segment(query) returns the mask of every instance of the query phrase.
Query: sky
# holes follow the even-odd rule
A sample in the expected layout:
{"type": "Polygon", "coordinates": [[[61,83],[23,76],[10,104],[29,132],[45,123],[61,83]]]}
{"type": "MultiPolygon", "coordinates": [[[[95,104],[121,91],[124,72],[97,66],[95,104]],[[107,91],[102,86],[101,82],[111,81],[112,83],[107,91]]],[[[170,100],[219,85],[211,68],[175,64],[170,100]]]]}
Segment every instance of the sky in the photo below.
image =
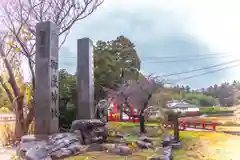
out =
{"type": "MultiPolygon", "coordinates": [[[[78,38],[88,37],[95,42],[98,40],[113,40],[118,36],[123,35],[130,39],[136,45],[136,49],[142,61],[141,68],[142,72],[147,74],[152,73],[160,76],[164,74],[168,74],[196,69],[231,61],[240,58],[240,17],[240,1],[236,0],[152,0],[147,1],[133,0],[105,0],[105,2],[90,16],[74,25],[68,38],[60,53],[60,68],[66,69],[70,72],[76,72],[76,52],[77,48],[76,43],[78,38]],[[202,59],[189,61],[163,63],[159,62],[160,58],[153,58],[153,57],[176,56],[183,58],[187,56],[228,53],[228,57],[219,55],[215,58],[202,59]]],[[[194,88],[200,88],[215,84],[219,84],[225,81],[240,80],[239,67],[218,72],[178,82],[180,84],[188,84],[194,88]]],[[[170,82],[177,82],[175,80],[194,75],[198,75],[210,70],[168,77],[170,82]]]]}

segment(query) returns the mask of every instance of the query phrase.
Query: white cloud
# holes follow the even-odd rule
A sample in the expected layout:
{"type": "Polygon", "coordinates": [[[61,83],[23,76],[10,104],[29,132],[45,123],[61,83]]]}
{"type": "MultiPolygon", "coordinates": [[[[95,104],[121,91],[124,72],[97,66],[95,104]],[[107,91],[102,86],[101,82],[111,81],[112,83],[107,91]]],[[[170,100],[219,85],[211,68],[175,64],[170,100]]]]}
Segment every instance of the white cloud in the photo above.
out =
{"type": "MultiPolygon", "coordinates": [[[[163,13],[159,11],[171,12],[182,24],[186,29],[189,34],[194,35],[200,40],[207,44],[211,51],[216,52],[225,53],[225,52],[233,54],[232,59],[240,59],[240,17],[240,1],[238,0],[175,0],[171,0],[167,1],[163,0],[139,1],[135,0],[127,1],[128,0],[117,1],[111,0],[111,5],[106,3],[106,6],[121,9],[136,11],[142,16],[141,12],[148,13],[147,15],[150,19],[154,18],[156,22],[154,24],[156,29],[151,31],[152,34],[158,35],[158,29],[161,25],[161,21],[158,21],[158,13],[163,13]]],[[[224,77],[230,79],[240,79],[240,74],[238,74],[240,67],[227,71],[229,74],[224,77]]],[[[221,61],[226,61],[230,59],[224,57],[221,61]]]]}
{"type": "MultiPolygon", "coordinates": [[[[198,48],[203,48],[205,54],[213,52],[229,52],[233,54],[234,58],[223,58],[219,61],[226,61],[235,58],[240,58],[240,17],[239,19],[240,11],[240,0],[155,0],[144,1],[136,0],[105,0],[105,2],[91,15],[74,26],[68,39],[65,46],[69,47],[72,52],[76,53],[76,39],[86,36],[88,36],[95,41],[100,39],[105,40],[114,39],[122,33],[134,41],[141,55],[152,54],[160,52],[163,54],[169,54],[177,52],[175,51],[171,52],[170,47],[179,49],[179,52],[198,52],[198,48]],[[165,47],[164,45],[170,45],[169,36],[181,37],[182,34],[185,37],[189,36],[188,40],[192,40],[188,47],[185,51],[182,46],[173,45],[168,47],[168,49],[158,49],[156,46],[165,47]],[[193,49],[189,46],[194,46],[193,49]],[[154,47],[153,42],[155,44],[155,50],[154,47]]],[[[218,83],[224,80],[240,79],[240,74],[237,74],[240,68],[236,68],[220,73],[215,77],[215,75],[207,77],[206,79],[212,78],[216,78],[210,83],[218,83]]],[[[151,69],[156,69],[156,67],[146,66],[145,72],[151,72],[151,69]]],[[[186,68],[198,68],[200,67],[190,63],[186,68]]],[[[175,72],[175,69],[168,71],[171,72],[175,72]]],[[[216,64],[220,62],[210,62],[216,64]]],[[[176,70],[180,68],[175,66],[176,70]]],[[[190,42],[186,41],[185,45],[190,42]]]]}

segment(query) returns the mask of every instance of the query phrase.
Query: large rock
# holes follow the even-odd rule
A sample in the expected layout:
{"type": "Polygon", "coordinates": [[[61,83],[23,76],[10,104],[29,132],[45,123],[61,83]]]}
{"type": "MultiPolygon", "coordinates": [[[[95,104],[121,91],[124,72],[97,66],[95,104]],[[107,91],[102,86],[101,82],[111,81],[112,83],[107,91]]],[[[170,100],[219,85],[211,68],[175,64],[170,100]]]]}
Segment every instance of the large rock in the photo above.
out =
{"type": "Polygon", "coordinates": [[[81,144],[78,138],[75,134],[71,133],[59,133],[47,137],[37,136],[29,135],[31,136],[23,136],[17,150],[18,155],[22,158],[24,158],[27,160],[41,160],[45,159],[47,160],[52,158],[50,157],[54,157],[61,158],[67,156],[73,155],[79,153],[81,150],[81,144]]]}
{"type": "MultiPolygon", "coordinates": [[[[54,159],[59,158],[63,158],[72,155],[85,152],[86,150],[82,145],[84,144],[101,143],[106,141],[108,134],[106,124],[101,121],[97,119],[93,119],[89,120],[77,120],[72,123],[71,129],[71,133],[59,133],[48,136],[37,136],[31,135],[23,136],[19,145],[17,152],[19,156],[28,160],[44,160],[44,159],[48,160],[52,158],[54,159]]],[[[105,150],[104,146],[100,147],[96,147],[97,144],[95,144],[95,148],[93,144],[88,150],[105,150]]]]}
{"type": "Polygon", "coordinates": [[[147,142],[143,141],[140,141],[140,140],[136,142],[138,147],[142,149],[146,149],[153,148],[153,147],[152,143],[147,142]]]}
{"type": "Polygon", "coordinates": [[[77,120],[73,121],[72,125],[71,126],[70,132],[74,132],[77,130],[81,132],[81,133],[83,144],[87,144],[98,143],[106,142],[106,141],[108,134],[107,128],[105,123],[98,119],[85,119],[83,120],[77,120]]]}
{"type": "Polygon", "coordinates": [[[109,150],[109,154],[110,153],[116,154],[122,156],[127,156],[132,154],[133,152],[133,150],[127,146],[125,145],[115,145],[115,148],[109,150]]]}
{"type": "Polygon", "coordinates": [[[46,141],[48,138],[48,136],[38,135],[39,136],[31,135],[26,135],[21,138],[21,141],[17,149],[17,153],[20,157],[24,157],[27,151],[33,147],[34,146],[40,145],[41,146],[46,146],[46,141]]]}

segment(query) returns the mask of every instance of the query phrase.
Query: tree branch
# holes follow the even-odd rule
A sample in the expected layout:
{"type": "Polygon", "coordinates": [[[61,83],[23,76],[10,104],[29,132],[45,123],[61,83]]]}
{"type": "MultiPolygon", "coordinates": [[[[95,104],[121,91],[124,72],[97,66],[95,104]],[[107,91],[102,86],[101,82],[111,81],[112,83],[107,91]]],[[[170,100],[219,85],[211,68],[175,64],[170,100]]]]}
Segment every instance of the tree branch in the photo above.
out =
{"type": "Polygon", "coordinates": [[[0,75],[0,82],[1,84],[8,96],[9,101],[12,103],[14,99],[14,98],[11,92],[3,80],[3,79],[0,75]]]}

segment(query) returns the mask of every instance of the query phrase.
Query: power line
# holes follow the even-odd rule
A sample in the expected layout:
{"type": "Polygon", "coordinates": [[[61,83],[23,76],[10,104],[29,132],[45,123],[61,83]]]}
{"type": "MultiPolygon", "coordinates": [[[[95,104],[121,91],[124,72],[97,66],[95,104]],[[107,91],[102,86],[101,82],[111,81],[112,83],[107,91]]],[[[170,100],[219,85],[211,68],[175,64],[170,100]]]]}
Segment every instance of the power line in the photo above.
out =
{"type": "MultiPolygon", "coordinates": [[[[223,54],[219,54],[214,56],[201,55],[203,56],[197,55],[195,57],[193,56],[175,57],[142,57],[142,59],[145,59],[143,60],[142,61],[142,62],[147,63],[162,63],[179,62],[191,61],[198,60],[207,59],[211,59],[223,57],[227,57],[231,55],[228,54],[227,53],[223,54]],[[165,59],[169,59],[172,58],[175,60],[167,60],[165,59]],[[155,59],[155,61],[150,61],[151,59],[155,59]],[[146,59],[144,58],[148,58],[146,59]]],[[[61,57],[61,59],[77,59],[77,57],[61,57]]],[[[207,54],[210,55],[212,54],[207,54]]]]}
{"type": "Polygon", "coordinates": [[[221,56],[207,57],[208,56],[204,57],[202,57],[196,58],[198,57],[189,59],[185,58],[183,59],[169,60],[164,60],[150,61],[145,62],[147,61],[144,62],[146,63],[165,63],[176,62],[180,62],[193,61],[205,59],[212,59],[217,58],[224,57],[228,56],[227,57],[230,55],[224,55],[226,56],[221,56]]]}
{"type": "Polygon", "coordinates": [[[239,66],[240,66],[240,64],[235,64],[237,65],[234,65],[226,67],[220,69],[207,72],[200,74],[194,75],[179,79],[173,81],[175,82],[179,82],[180,81],[189,79],[194,78],[205,75],[218,72],[229,69],[239,66]]]}
{"type": "MultiPolygon", "coordinates": [[[[212,56],[227,55],[232,55],[229,53],[214,53],[212,54],[205,54],[191,55],[184,55],[184,57],[194,58],[199,57],[212,56]]],[[[154,57],[143,57],[141,58],[150,59],[157,59],[155,58],[160,59],[167,59],[178,58],[181,56],[154,56],[156,57],[152,56],[154,57]]]]}
{"type": "MultiPolygon", "coordinates": [[[[215,53],[211,54],[205,54],[189,55],[184,55],[184,58],[193,58],[200,57],[198,58],[209,56],[213,57],[211,56],[216,56],[227,55],[225,56],[229,55],[233,55],[230,53],[215,53]]],[[[182,54],[181,56],[156,56],[142,57],[140,56],[141,58],[148,59],[169,59],[182,58],[182,54]]],[[[71,57],[60,57],[63,58],[75,59],[78,57],[73,56],[71,57]]]]}
{"type": "Polygon", "coordinates": [[[238,62],[240,61],[240,59],[236,60],[228,62],[218,64],[210,66],[200,68],[187,71],[179,72],[168,74],[163,75],[160,77],[166,77],[178,75],[189,73],[203,70],[207,69],[216,68],[214,67],[224,66],[224,65],[233,63],[238,62]]]}

